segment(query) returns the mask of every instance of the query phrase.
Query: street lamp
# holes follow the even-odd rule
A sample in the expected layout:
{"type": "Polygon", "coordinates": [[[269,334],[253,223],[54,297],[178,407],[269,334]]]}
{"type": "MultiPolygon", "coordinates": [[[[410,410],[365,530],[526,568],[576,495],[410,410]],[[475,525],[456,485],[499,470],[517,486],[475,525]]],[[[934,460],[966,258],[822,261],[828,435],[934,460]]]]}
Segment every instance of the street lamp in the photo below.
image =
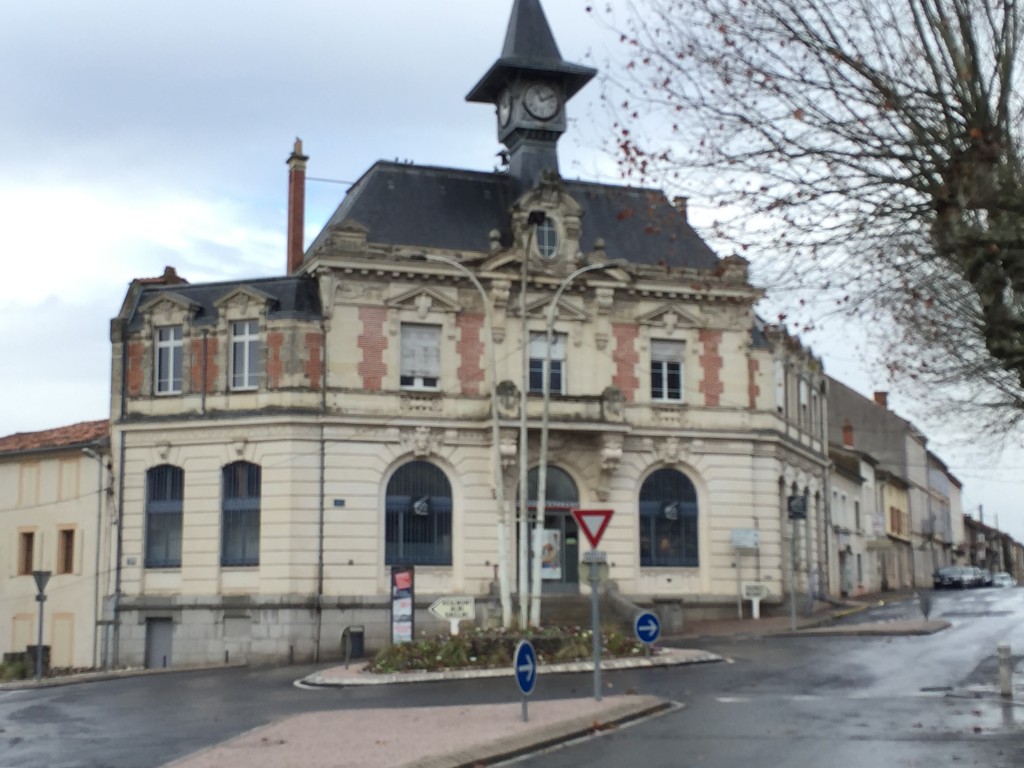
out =
{"type": "Polygon", "coordinates": [[[500,434],[497,389],[497,377],[496,356],[494,345],[491,302],[483,286],[478,279],[469,269],[459,262],[446,256],[424,253],[413,257],[448,265],[456,270],[470,281],[479,293],[482,299],[485,318],[485,326],[484,330],[487,342],[490,376],[491,423],[494,469],[495,494],[498,516],[498,552],[499,592],[503,626],[508,627],[511,622],[511,599],[508,560],[507,510],[505,503],[504,480],[500,448],[500,434]]]}
{"type": "Polygon", "coordinates": [[[546,311],[546,335],[545,358],[542,370],[542,396],[543,400],[538,475],[537,509],[534,522],[534,537],[535,543],[532,561],[532,572],[533,588],[530,611],[532,623],[538,626],[540,622],[541,578],[541,551],[536,545],[543,527],[543,519],[546,503],[546,483],[549,427],[551,350],[558,303],[562,294],[575,279],[586,272],[616,268],[622,268],[630,263],[625,260],[614,260],[582,266],[571,273],[560,282],[546,311]]]}
{"type": "Polygon", "coordinates": [[[521,268],[520,305],[522,384],[520,391],[519,480],[518,526],[519,542],[518,552],[519,620],[520,630],[527,626],[527,602],[530,592],[529,553],[528,486],[528,419],[529,363],[529,324],[527,314],[527,299],[529,268],[532,246],[537,227],[545,221],[547,215],[544,210],[532,210],[527,219],[528,230],[521,268]]]}

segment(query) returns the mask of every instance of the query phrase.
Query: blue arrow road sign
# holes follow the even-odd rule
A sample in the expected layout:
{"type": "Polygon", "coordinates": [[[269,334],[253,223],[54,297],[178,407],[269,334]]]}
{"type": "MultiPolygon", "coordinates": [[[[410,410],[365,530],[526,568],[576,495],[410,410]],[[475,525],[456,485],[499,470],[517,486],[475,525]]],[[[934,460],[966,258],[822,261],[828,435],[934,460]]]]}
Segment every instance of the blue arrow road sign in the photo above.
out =
{"type": "Polygon", "coordinates": [[[531,694],[536,684],[537,670],[536,652],[531,642],[527,640],[521,640],[516,647],[514,657],[514,669],[517,685],[524,695],[531,694]]]}
{"type": "Polygon", "coordinates": [[[649,644],[656,642],[660,636],[660,622],[657,616],[651,612],[643,612],[636,617],[634,621],[634,634],[642,643],[649,644]]]}

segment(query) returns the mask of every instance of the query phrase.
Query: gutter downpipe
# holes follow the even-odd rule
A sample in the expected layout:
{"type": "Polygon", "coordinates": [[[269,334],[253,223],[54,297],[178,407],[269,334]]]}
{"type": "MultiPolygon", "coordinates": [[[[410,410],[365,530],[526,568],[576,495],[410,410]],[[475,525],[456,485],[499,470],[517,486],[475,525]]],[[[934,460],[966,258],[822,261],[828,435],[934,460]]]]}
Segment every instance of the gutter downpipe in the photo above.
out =
{"type": "Polygon", "coordinates": [[[103,483],[103,472],[104,468],[102,456],[92,448],[83,446],[82,450],[84,454],[97,461],[97,499],[95,552],[94,586],[94,604],[93,608],[94,622],[92,664],[93,668],[97,667],[100,638],[101,615],[100,606],[100,557],[102,534],[102,517],[104,490],[103,483]]]}
{"type": "Polygon", "coordinates": [[[326,391],[327,377],[327,340],[326,320],[321,320],[321,344],[322,354],[320,428],[319,453],[319,509],[318,532],[318,569],[317,584],[315,646],[314,660],[319,664],[322,638],[323,603],[325,563],[324,541],[325,519],[325,488],[326,454],[325,421],[327,401],[326,391]]]}

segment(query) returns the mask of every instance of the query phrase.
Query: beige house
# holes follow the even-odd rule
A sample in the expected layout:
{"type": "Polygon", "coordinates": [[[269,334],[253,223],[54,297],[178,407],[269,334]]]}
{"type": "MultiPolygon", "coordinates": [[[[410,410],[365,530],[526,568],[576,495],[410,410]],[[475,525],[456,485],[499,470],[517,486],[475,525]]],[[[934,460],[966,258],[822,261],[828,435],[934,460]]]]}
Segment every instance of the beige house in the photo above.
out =
{"type": "Polygon", "coordinates": [[[32,572],[43,571],[51,574],[45,588],[43,645],[50,647],[50,666],[84,668],[103,665],[103,597],[114,590],[109,578],[110,552],[116,532],[112,515],[108,420],[102,420],[37,432],[15,434],[0,439],[0,559],[5,571],[0,578],[0,647],[4,653],[17,653],[37,644],[39,612],[36,583],[32,572]]]}
{"type": "Polygon", "coordinates": [[[661,610],[665,620],[735,610],[738,581],[763,582],[779,604],[793,581],[801,594],[826,588],[826,383],[820,362],[783,331],[761,324],[754,311],[761,292],[751,284],[742,258],[718,258],[690,227],[683,201],[670,202],[660,191],[563,180],[558,174],[556,142],[566,127],[565,104],[595,71],[561,60],[538,2],[516,3],[502,56],[467,97],[495,109],[499,139],[509,148],[508,169],[489,173],[380,162],[364,173],[307,251],[300,249],[305,158],[298,142],[290,159],[290,246],[286,276],[216,284],[188,284],[173,274],[134,282],[112,327],[112,429],[123,519],[114,614],[118,663],[164,665],[220,660],[305,659],[337,655],[345,627],[364,627],[367,646],[378,647],[395,637],[394,573],[413,569],[413,632],[445,627],[424,610],[439,596],[473,596],[477,622],[543,622],[555,604],[589,590],[582,561],[587,546],[570,512],[574,507],[614,512],[601,544],[609,580],[626,599],[661,610]]]}
{"type": "Polygon", "coordinates": [[[868,455],[853,448],[853,427],[847,423],[844,427],[844,444],[831,444],[829,450],[833,468],[830,474],[831,498],[831,520],[836,555],[831,562],[834,570],[832,583],[838,587],[836,591],[840,597],[855,597],[880,590],[882,585],[882,558],[880,553],[890,547],[876,489],[876,462],[868,455]]]}

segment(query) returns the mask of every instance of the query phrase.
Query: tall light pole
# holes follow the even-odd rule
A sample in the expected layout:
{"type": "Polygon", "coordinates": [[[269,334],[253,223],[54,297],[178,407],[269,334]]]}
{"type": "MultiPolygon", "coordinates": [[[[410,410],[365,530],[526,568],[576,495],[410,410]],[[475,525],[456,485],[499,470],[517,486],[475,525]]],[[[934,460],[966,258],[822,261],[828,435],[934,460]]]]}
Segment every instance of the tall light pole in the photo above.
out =
{"type": "Polygon", "coordinates": [[[518,513],[519,517],[518,536],[519,540],[518,555],[519,626],[522,630],[527,626],[528,616],[527,608],[530,591],[529,567],[528,472],[528,403],[529,381],[529,324],[527,314],[527,298],[529,266],[537,226],[543,223],[547,215],[542,209],[529,212],[527,220],[528,232],[523,254],[521,269],[520,302],[522,378],[520,392],[519,479],[519,494],[518,513]]]}
{"type": "MultiPolygon", "coordinates": [[[[543,397],[538,476],[537,511],[534,523],[534,537],[537,542],[543,527],[546,502],[546,485],[549,427],[551,350],[558,303],[562,294],[575,279],[584,273],[612,268],[622,268],[630,262],[623,260],[614,260],[582,266],[571,273],[560,282],[546,311],[546,337],[545,358],[542,370],[542,399],[543,397]]],[[[540,625],[541,579],[541,555],[540,548],[535,546],[531,565],[533,586],[530,610],[532,625],[540,625]]]]}
{"type": "Polygon", "coordinates": [[[502,615],[502,625],[508,627],[511,623],[511,597],[508,555],[508,517],[505,499],[504,482],[500,446],[500,430],[497,391],[497,369],[493,335],[492,306],[486,291],[480,281],[467,267],[451,258],[435,254],[421,254],[425,260],[444,264],[453,268],[469,280],[480,294],[483,306],[485,323],[484,330],[488,351],[488,362],[490,369],[490,385],[491,425],[494,471],[494,491],[498,520],[498,560],[499,596],[502,615]]]}

